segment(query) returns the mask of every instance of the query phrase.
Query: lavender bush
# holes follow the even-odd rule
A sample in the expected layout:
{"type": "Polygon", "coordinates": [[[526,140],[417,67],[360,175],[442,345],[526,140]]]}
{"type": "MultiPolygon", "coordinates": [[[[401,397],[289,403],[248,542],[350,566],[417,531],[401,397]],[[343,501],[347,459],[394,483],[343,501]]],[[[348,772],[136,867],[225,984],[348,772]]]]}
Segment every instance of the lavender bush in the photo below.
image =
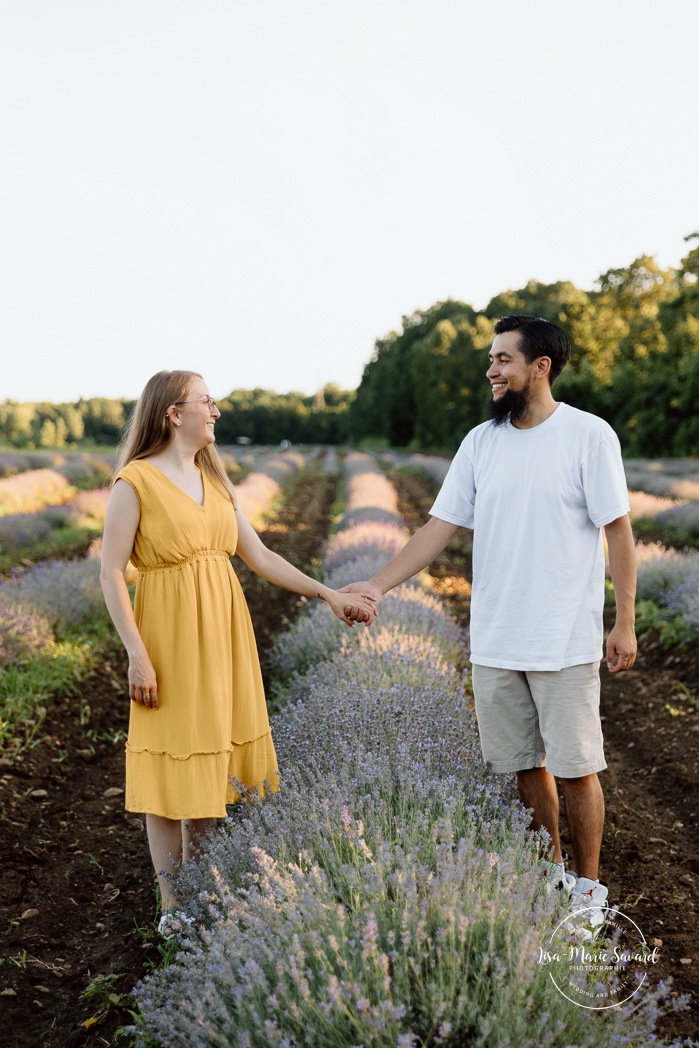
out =
{"type": "Polygon", "coordinates": [[[52,522],[42,513],[36,512],[29,514],[12,514],[0,518],[0,555],[16,552],[29,547],[45,539],[51,534],[53,527],[52,522]]]}
{"type": "Polygon", "coordinates": [[[66,455],[57,451],[18,451],[14,452],[0,452],[0,477],[10,476],[30,470],[49,468],[57,469],[66,462],[66,455]]]}
{"type": "Polygon", "coordinates": [[[676,504],[675,500],[650,494],[643,491],[636,491],[630,490],[628,494],[632,521],[656,521],[659,514],[673,508],[676,504]]]}
{"type": "Polygon", "coordinates": [[[624,464],[629,487],[655,495],[694,500],[699,499],[699,459],[626,459],[624,464]]]}
{"type": "Polygon", "coordinates": [[[100,488],[81,492],[68,501],[57,505],[50,506],[32,513],[16,514],[0,517],[0,556],[7,556],[23,552],[27,555],[31,555],[32,547],[48,540],[55,531],[69,528],[94,530],[100,528],[103,524],[108,494],[108,488],[100,488]]]}
{"type": "Polygon", "coordinates": [[[32,468],[29,463],[26,455],[21,452],[0,452],[0,478],[8,477],[32,468]]]}
{"type": "Polygon", "coordinates": [[[103,456],[81,453],[75,453],[66,457],[64,462],[55,468],[72,484],[85,488],[103,486],[109,483],[112,475],[114,466],[113,461],[103,456]]]}
{"type": "Polygon", "coordinates": [[[255,472],[248,475],[236,489],[240,505],[248,518],[256,525],[260,525],[264,517],[270,510],[274,501],[280,494],[283,488],[305,464],[305,457],[300,452],[286,452],[265,457],[256,464],[255,472]]]}
{"type": "Polygon", "coordinates": [[[70,500],[60,505],[47,507],[43,512],[43,517],[54,528],[68,527],[79,528],[91,528],[100,527],[104,522],[107,501],[109,496],[109,488],[103,487],[80,492],[70,500]]]}
{"type": "Polygon", "coordinates": [[[684,458],[678,457],[650,459],[628,457],[624,461],[625,469],[642,471],[647,476],[659,473],[677,477],[699,480],[699,458],[684,458]]]}
{"type": "Polygon", "coordinates": [[[0,591],[0,667],[4,668],[10,665],[22,663],[46,653],[53,644],[53,633],[47,617],[26,604],[16,603],[0,591]]]}
{"type": "MultiPolygon", "coordinates": [[[[362,521],[347,531],[340,531],[333,539],[326,562],[326,580],[330,586],[336,587],[348,582],[368,579],[393,557],[405,544],[408,538],[407,532],[397,528],[391,516],[385,515],[385,511],[377,510],[374,521],[362,521]],[[354,541],[345,545],[340,541],[346,536],[350,536],[354,541]]],[[[405,585],[409,587],[418,584],[418,579],[408,580],[405,585]]]]}
{"type": "Polygon", "coordinates": [[[74,522],[76,526],[91,526],[103,524],[110,491],[109,487],[105,486],[80,492],[70,501],[69,505],[74,514],[74,522]]]}
{"type": "Polygon", "coordinates": [[[639,629],[658,627],[662,639],[669,644],[691,644],[699,640],[699,551],[680,552],[666,549],[659,544],[646,545],[639,544],[637,548],[638,572],[639,629]]]}
{"type": "Polygon", "coordinates": [[[72,489],[67,479],[59,472],[49,469],[39,469],[11,476],[0,480],[0,517],[18,513],[30,512],[51,504],[65,501],[70,496],[72,489]]]}
{"type": "Polygon", "coordinates": [[[246,447],[240,446],[218,445],[218,450],[224,460],[224,464],[228,470],[230,465],[233,469],[233,472],[236,473],[241,470],[246,471],[254,470],[256,462],[264,455],[269,454],[269,449],[261,446],[250,446],[246,447]]]}
{"type": "Polygon", "coordinates": [[[655,520],[658,525],[682,536],[685,541],[696,541],[699,537],[699,501],[691,501],[687,502],[678,502],[658,513],[655,520]]]}
{"type": "Polygon", "coordinates": [[[345,498],[345,513],[338,526],[339,531],[353,528],[359,524],[370,522],[390,522],[403,529],[403,522],[397,511],[397,496],[395,490],[371,456],[361,452],[351,452],[346,456],[344,466],[345,498]]]}
{"type": "Polygon", "coordinates": [[[629,491],[632,521],[637,524],[652,523],[655,529],[665,530],[670,534],[677,536],[682,540],[691,542],[699,538],[699,501],[684,501],[652,495],[642,491],[629,491]]]}
{"type": "Polygon", "coordinates": [[[0,598],[29,606],[45,617],[60,636],[68,627],[106,619],[106,611],[99,581],[100,564],[97,559],[89,558],[84,560],[50,560],[34,566],[12,581],[0,584],[0,598]]]}
{"type": "MultiPolygon", "coordinates": [[[[372,629],[372,634],[397,632],[410,640],[428,636],[435,647],[450,661],[462,665],[467,657],[468,647],[464,634],[445,611],[441,602],[417,587],[405,585],[387,595],[381,606],[380,618],[372,629]]],[[[343,647],[367,645],[368,641],[364,630],[357,629],[350,635],[344,626],[322,606],[315,606],[308,615],[301,617],[287,633],[278,638],[270,657],[271,667],[281,683],[296,673],[303,673],[320,662],[333,659],[343,647]]],[[[367,577],[377,566],[376,560],[358,565],[369,570],[360,577],[367,577]]],[[[337,583],[346,582],[359,575],[346,575],[337,583]]]]}
{"type": "Polygon", "coordinates": [[[395,469],[404,469],[417,470],[427,475],[435,487],[439,488],[443,483],[451,463],[451,459],[438,456],[419,453],[383,452],[380,458],[395,469]]]}

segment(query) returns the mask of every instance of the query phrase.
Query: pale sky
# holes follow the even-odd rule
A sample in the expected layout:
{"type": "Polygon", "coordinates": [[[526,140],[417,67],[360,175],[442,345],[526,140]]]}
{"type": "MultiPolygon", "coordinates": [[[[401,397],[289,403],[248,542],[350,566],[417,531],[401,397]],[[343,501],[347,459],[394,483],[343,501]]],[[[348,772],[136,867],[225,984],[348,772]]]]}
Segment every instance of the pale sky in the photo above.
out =
{"type": "Polygon", "coordinates": [[[601,272],[648,253],[664,265],[677,265],[688,249],[682,238],[699,227],[696,61],[699,15],[697,0],[529,0],[264,0],[0,0],[0,399],[65,401],[83,396],[136,397],[150,374],[167,367],[201,370],[214,396],[253,386],[309,392],[330,381],[354,389],[377,339],[399,326],[403,315],[451,296],[482,308],[495,293],[535,280],[569,280],[590,289],[601,272]]]}

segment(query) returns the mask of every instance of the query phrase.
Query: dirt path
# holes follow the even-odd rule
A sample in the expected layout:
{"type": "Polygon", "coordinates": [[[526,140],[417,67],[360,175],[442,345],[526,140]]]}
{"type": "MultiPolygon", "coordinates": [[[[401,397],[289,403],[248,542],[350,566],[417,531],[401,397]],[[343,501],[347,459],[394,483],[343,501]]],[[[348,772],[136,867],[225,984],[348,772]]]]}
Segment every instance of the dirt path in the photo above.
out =
{"type": "MultiPolygon", "coordinates": [[[[693,1010],[662,1019],[659,1030],[665,1037],[696,1036],[699,1031],[699,729],[699,660],[696,653],[669,653],[649,634],[640,639],[638,660],[633,670],[621,677],[613,677],[602,667],[602,711],[608,769],[601,776],[607,807],[602,878],[609,886],[609,900],[638,924],[647,941],[660,945],[656,977],[673,981],[673,993],[691,993],[693,1010]]],[[[463,540],[456,539],[431,568],[437,589],[449,602],[456,617],[467,625],[470,589],[463,581],[471,578],[470,541],[466,532],[463,540]]],[[[400,493],[400,511],[412,531],[425,523],[434,495],[428,481],[412,473],[397,473],[390,476],[400,493]]]]}
{"type": "MultiPolygon", "coordinates": [[[[125,692],[126,666],[122,650],[107,657],[99,673],[74,696],[52,707],[41,729],[50,740],[15,759],[0,758],[0,908],[3,914],[0,929],[0,1045],[4,1048],[58,1048],[111,1045],[116,1028],[127,1021],[128,990],[150,965],[159,963],[160,951],[154,932],[155,906],[154,884],[142,818],[123,811],[123,742],[129,706],[125,692]]],[[[264,537],[266,544],[305,570],[323,549],[338,478],[316,474],[299,480],[264,537]]],[[[246,592],[266,674],[265,656],[274,636],[296,615],[299,598],[252,576],[237,558],[235,566],[246,592]]]]}

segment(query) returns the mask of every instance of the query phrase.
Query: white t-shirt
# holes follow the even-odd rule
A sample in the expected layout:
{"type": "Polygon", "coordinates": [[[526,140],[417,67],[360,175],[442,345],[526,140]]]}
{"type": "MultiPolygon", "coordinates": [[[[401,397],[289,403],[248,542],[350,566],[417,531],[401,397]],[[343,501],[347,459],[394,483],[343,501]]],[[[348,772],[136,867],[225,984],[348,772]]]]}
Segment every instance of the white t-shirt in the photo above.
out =
{"type": "Polygon", "coordinates": [[[471,661],[477,665],[524,670],[556,670],[601,659],[603,638],[604,554],[601,527],[629,512],[629,501],[618,439],[609,425],[598,417],[561,403],[546,421],[531,429],[518,429],[509,424],[497,427],[488,421],[469,432],[457,453],[430,513],[439,519],[474,530],[471,618],[471,661]]]}

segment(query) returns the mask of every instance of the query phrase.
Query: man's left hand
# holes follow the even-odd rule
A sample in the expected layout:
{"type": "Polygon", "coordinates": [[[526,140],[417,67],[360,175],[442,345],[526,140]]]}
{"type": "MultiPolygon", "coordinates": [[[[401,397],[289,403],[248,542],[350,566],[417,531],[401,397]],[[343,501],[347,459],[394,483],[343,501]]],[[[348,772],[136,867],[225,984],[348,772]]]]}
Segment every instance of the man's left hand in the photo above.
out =
{"type": "Polygon", "coordinates": [[[633,626],[620,626],[617,622],[610,633],[607,640],[607,665],[610,673],[617,673],[630,669],[635,662],[637,651],[637,642],[633,626]]]}

